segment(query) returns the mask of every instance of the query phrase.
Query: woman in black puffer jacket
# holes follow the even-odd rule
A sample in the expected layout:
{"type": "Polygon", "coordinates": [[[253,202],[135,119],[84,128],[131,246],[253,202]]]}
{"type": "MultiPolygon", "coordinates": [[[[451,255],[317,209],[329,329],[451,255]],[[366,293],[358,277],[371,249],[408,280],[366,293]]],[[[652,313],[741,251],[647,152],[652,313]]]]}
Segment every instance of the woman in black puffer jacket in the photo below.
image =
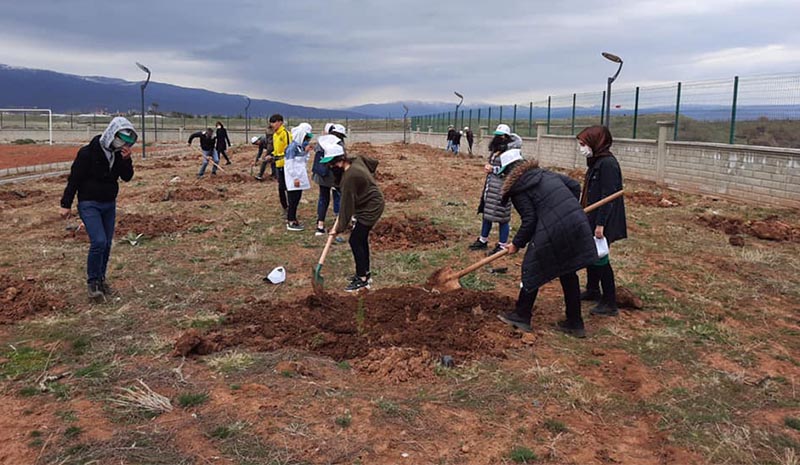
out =
{"type": "MultiPolygon", "coordinates": [[[[577,136],[580,151],[586,156],[588,166],[584,181],[581,203],[583,207],[597,202],[622,189],[622,177],[619,163],[610,150],[613,141],[610,131],[604,126],[591,126],[580,132],[577,136]]],[[[607,255],[587,268],[587,289],[581,295],[582,300],[599,301],[598,305],[591,310],[590,314],[614,316],[618,314],[614,274],[607,255]],[[603,289],[601,294],[600,287],[601,283],[603,289]]],[[[599,239],[606,238],[608,244],[627,237],[627,231],[624,198],[619,198],[589,213],[588,217],[594,236],[599,239]]]]}
{"type": "Polygon", "coordinates": [[[231,162],[226,152],[228,146],[232,146],[230,139],[229,139],[227,131],[221,121],[216,121],[216,149],[219,155],[225,158],[226,162],[226,165],[230,165],[231,162]]]}
{"type": "Polygon", "coordinates": [[[539,168],[537,160],[529,161],[516,161],[504,167],[504,171],[510,170],[503,187],[503,201],[510,199],[520,216],[522,224],[508,248],[510,254],[528,246],[522,265],[522,284],[515,310],[497,316],[503,321],[525,331],[531,331],[530,320],[539,287],[557,277],[561,282],[566,308],[566,319],[558,322],[555,329],[577,337],[586,337],[580,306],[580,288],[577,271],[597,261],[597,254],[588,220],[578,201],[580,190],[579,183],[566,176],[539,168]]]}

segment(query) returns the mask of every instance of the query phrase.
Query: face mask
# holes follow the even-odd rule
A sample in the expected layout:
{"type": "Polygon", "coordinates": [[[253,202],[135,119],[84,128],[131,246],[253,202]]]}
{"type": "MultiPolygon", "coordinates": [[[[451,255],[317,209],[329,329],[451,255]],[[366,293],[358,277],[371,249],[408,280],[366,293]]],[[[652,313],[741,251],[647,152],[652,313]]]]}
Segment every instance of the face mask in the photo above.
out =
{"type": "Polygon", "coordinates": [[[587,158],[591,157],[593,154],[591,147],[587,145],[579,145],[579,149],[582,154],[587,158]]]}

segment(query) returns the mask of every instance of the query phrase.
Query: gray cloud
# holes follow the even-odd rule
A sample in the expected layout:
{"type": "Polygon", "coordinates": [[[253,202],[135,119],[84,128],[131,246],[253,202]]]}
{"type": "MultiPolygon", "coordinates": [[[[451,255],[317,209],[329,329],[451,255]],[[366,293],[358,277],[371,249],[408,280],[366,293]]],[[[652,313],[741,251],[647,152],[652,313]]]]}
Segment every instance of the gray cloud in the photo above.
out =
{"type": "Polygon", "coordinates": [[[467,1],[425,1],[381,2],[364,0],[267,2],[249,0],[102,2],[75,0],[68,3],[53,1],[17,2],[0,17],[0,63],[135,80],[142,76],[132,63],[138,59],[152,68],[155,80],[290,102],[315,105],[344,105],[401,99],[448,100],[457,89],[472,102],[487,101],[507,103],[542,99],[548,94],[600,90],[615,66],[599,57],[604,49],[619,54],[627,62],[617,86],[778,72],[797,71],[800,37],[794,23],[800,12],[800,4],[790,0],[674,0],[670,2],[625,0],[604,1],[572,0],[557,2],[510,0],[494,3],[467,1]]]}

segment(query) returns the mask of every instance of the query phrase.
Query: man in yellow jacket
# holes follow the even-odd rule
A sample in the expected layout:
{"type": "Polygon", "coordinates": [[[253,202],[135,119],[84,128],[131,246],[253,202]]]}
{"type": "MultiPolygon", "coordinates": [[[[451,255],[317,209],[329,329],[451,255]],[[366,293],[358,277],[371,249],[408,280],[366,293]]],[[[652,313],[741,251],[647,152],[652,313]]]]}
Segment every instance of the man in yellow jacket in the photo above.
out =
{"type": "Polygon", "coordinates": [[[287,219],[288,205],[288,199],[284,175],[285,151],[292,140],[290,132],[285,128],[283,115],[277,114],[273,114],[269,119],[269,124],[273,132],[273,156],[275,160],[276,173],[278,184],[278,190],[280,202],[283,209],[283,219],[287,219]]]}

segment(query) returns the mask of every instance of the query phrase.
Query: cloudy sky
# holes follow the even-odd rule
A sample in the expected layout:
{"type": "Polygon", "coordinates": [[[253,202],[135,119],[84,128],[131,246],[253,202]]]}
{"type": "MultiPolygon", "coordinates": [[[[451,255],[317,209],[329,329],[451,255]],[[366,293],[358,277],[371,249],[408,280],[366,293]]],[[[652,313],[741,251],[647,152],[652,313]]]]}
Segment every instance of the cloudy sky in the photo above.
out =
{"type": "Polygon", "coordinates": [[[402,100],[449,101],[456,89],[466,96],[465,104],[523,102],[557,94],[600,90],[616,66],[600,57],[602,51],[614,52],[626,61],[616,86],[622,88],[681,80],[686,81],[800,71],[800,0],[515,0],[485,1],[414,0],[406,1],[330,0],[326,1],[194,0],[116,2],[81,0],[0,0],[0,4],[8,3],[0,16],[0,63],[85,75],[98,75],[133,80],[142,79],[135,60],[150,66],[156,81],[308,105],[332,107],[402,100]]]}

